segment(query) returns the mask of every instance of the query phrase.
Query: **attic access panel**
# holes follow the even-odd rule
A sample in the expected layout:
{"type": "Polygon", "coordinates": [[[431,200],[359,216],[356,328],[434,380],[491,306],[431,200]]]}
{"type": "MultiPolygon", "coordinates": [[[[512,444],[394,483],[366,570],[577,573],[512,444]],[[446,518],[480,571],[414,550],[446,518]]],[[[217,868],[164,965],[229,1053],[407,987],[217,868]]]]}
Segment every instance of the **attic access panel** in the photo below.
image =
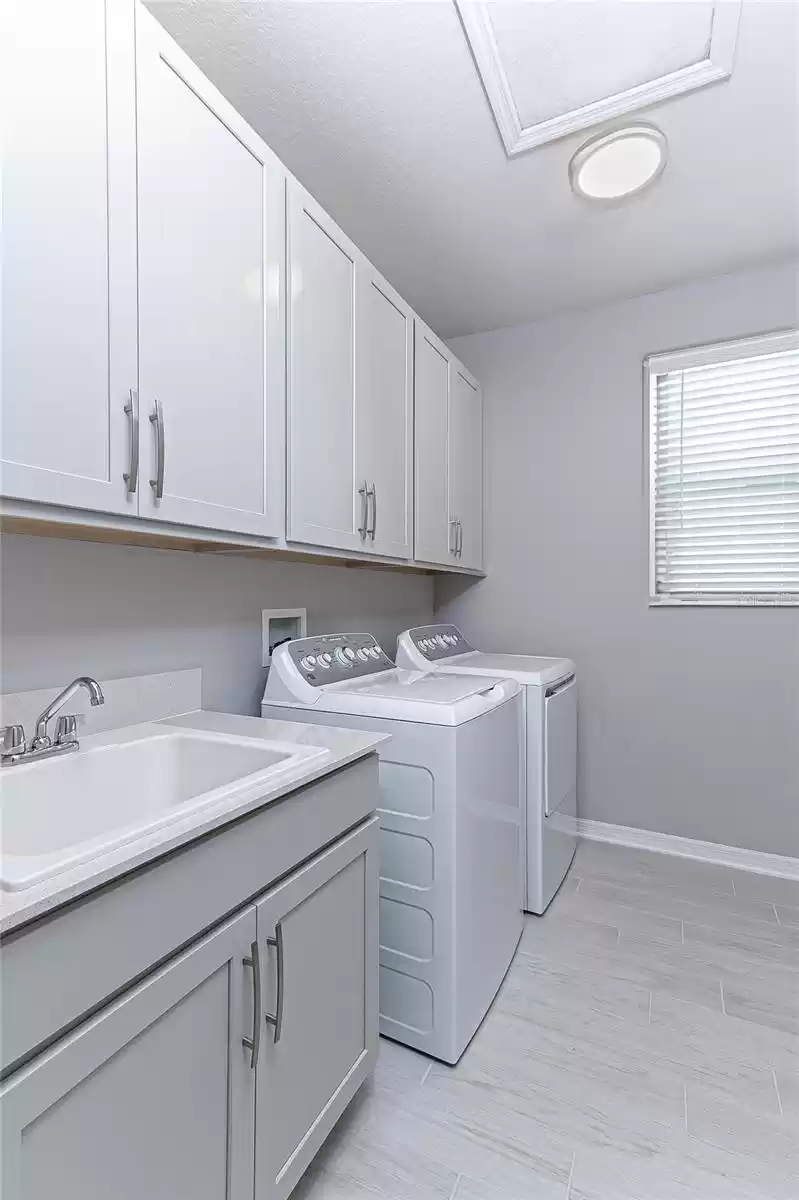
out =
{"type": "Polygon", "coordinates": [[[668,0],[590,2],[521,0],[455,0],[467,39],[509,157],[567,135],[617,119],[651,105],[731,76],[742,0],[693,0],[681,3],[668,0]]]}

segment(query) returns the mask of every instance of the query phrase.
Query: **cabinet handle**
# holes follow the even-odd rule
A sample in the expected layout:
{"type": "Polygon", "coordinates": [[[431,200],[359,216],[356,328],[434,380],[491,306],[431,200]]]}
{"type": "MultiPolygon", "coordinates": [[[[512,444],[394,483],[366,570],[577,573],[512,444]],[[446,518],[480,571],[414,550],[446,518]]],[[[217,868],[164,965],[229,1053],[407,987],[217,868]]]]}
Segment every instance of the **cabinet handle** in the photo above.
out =
{"type": "Polygon", "coordinates": [[[275,1045],[280,1039],[282,1030],[284,986],[284,968],[283,935],[282,922],[277,922],[275,929],[275,938],[267,938],[267,945],[276,948],[277,956],[277,987],[275,1015],[265,1014],[265,1021],[274,1027],[274,1041],[275,1045]]]}
{"type": "Polygon", "coordinates": [[[371,488],[367,490],[367,498],[371,497],[372,505],[372,517],[371,524],[368,530],[369,535],[372,541],[375,541],[377,514],[376,485],[373,480],[371,488]]]}
{"type": "Polygon", "coordinates": [[[151,478],[150,483],[155,493],[155,499],[163,498],[165,455],[165,441],[163,411],[160,401],[156,399],[154,409],[149,418],[150,423],[155,426],[156,450],[156,478],[151,478]]]}
{"type": "Polygon", "coordinates": [[[127,485],[127,494],[132,496],[137,491],[139,458],[139,434],[138,393],[134,389],[130,389],[128,402],[124,407],[124,413],[129,417],[130,433],[129,463],[127,472],[123,473],[123,478],[127,485]]]}
{"type": "Polygon", "coordinates": [[[253,972],[253,1029],[252,1038],[242,1038],[243,1046],[251,1051],[250,1068],[255,1069],[258,1061],[260,1046],[261,1024],[260,1016],[261,1012],[261,979],[259,949],[257,941],[252,941],[251,946],[251,956],[243,958],[243,964],[252,968],[253,972]]]}
{"type": "Polygon", "coordinates": [[[457,549],[456,553],[459,558],[462,557],[463,543],[463,526],[462,521],[458,518],[458,532],[457,549]]]}
{"type": "Polygon", "coordinates": [[[361,523],[358,528],[358,532],[362,539],[365,539],[368,533],[369,492],[368,486],[365,480],[358,490],[358,494],[361,498],[361,523]]]}
{"type": "Polygon", "coordinates": [[[455,554],[457,549],[457,519],[453,518],[449,520],[448,543],[448,552],[455,554]],[[453,529],[456,535],[454,541],[454,546],[453,543],[453,529]]]}

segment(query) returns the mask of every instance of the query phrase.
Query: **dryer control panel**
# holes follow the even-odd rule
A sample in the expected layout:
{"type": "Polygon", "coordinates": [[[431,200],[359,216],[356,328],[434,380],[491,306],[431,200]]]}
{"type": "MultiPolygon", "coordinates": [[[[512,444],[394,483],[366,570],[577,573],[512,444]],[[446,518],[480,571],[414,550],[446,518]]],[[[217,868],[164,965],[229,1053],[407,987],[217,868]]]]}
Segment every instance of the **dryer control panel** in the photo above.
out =
{"type": "Polygon", "coordinates": [[[286,651],[300,677],[311,686],[316,687],[395,669],[395,665],[388,657],[372,635],[365,633],[313,635],[286,643],[286,651]]]}
{"type": "Polygon", "coordinates": [[[448,624],[440,624],[410,629],[409,635],[415,647],[428,661],[434,661],[470,652],[474,650],[456,626],[448,624]]]}

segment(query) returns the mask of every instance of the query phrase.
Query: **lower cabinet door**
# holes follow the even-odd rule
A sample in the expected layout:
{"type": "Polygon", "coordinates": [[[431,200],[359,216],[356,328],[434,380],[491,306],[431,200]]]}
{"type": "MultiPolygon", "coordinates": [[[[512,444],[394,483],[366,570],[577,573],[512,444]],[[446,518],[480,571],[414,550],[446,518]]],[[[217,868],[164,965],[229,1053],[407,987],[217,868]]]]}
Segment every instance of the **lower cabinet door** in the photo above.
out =
{"type": "MultiPolygon", "coordinates": [[[[251,1051],[241,1040],[252,1036],[254,979],[248,961],[256,932],[255,908],[251,906],[34,1060],[0,1087],[0,1127],[3,1133],[0,1190],[4,1200],[216,1200],[251,1200],[253,1189],[253,1134],[255,1079],[251,1051]]],[[[53,980],[57,987],[57,964],[53,964],[53,980]]]]}
{"type": "Polygon", "coordinates": [[[377,855],[378,820],[376,816],[286,880],[257,904],[257,921],[266,1027],[263,1031],[256,1086],[256,1200],[285,1200],[345,1107],[376,1062],[378,1032],[378,878],[377,855]]]}

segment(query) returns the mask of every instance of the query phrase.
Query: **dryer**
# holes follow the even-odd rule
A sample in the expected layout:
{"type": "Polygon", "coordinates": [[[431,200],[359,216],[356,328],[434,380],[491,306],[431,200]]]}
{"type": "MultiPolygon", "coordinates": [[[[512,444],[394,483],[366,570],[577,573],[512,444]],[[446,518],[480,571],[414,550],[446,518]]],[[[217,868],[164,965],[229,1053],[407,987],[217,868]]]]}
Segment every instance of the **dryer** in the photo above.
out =
{"type": "Polygon", "coordinates": [[[488,1010],[513,957],[523,925],[522,815],[519,758],[522,710],[520,686],[514,681],[480,674],[451,676],[398,669],[369,633],[310,637],[281,644],[274,652],[262,704],[262,716],[387,732],[392,739],[379,748],[381,845],[380,852],[380,1032],[446,1062],[456,1063],[488,1010]]]}
{"type": "Polygon", "coordinates": [[[399,667],[455,674],[502,676],[517,681],[522,688],[525,730],[521,749],[525,791],[524,808],[525,818],[525,910],[539,915],[544,913],[564,879],[575,854],[577,840],[577,683],[574,663],[569,659],[476,651],[458,628],[451,623],[412,628],[399,635],[396,660],[399,667]]]}

